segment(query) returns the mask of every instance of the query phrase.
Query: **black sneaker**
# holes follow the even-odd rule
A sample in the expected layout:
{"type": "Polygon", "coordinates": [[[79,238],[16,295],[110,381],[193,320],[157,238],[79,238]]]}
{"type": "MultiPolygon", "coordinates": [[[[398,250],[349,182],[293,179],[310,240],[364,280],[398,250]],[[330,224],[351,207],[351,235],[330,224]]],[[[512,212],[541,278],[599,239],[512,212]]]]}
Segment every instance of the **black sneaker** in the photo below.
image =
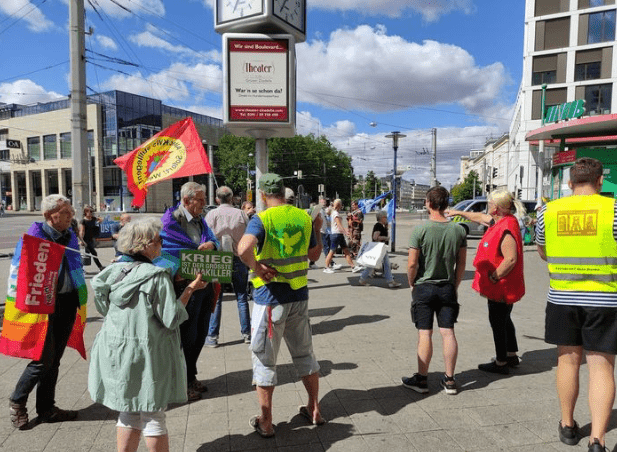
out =
{"type": "Polygon", "coordinates": [[[48,411],[44,413],[38,415],[38,423],[56,423],[70,421],[74,420],[78,417],[78,412],[73,410],[64,410],[54,406],[48,411]]]}
{"type": "MultiPolygon", "coordinates": [[[[518,367],[521,361],[519,357],[515,355],[516,356],[507,356],[507,360],[506,358],[507,364],[508,366],[514,368],[514,367],[518,367]]],[[[493,362],[497,359],[494,357],[490,359],[493,362]]]]}
{"type": "Polygon", "coordinates": [[[602,446],[597,438],[594,438],[594,442],[589,444],[588,448],[588,452],[605,452],[609,449],[607,449],[603,446],[602,446]]]}
{"type": "Polygon", "coordinates": [[[577,423],[575,421],[573,427],[563,426],[560,420],[558,429],[560,441],[568,445],[576,445],[580,441],[579,428],[577,423]]]}
{"type": "Polygon", "coordinates": [[[494,362],[489,362],[491,363],[481,364],[477,368],[486,372],[495,373],[504,375],[508,375],[509,373],[509,368],[508,364],[502,365],[498,365],[494,362]]]}
{"type": "Polygon", "coordinates": [[[427,377],[416,373],[411,378],[407,377],[401,377],[402,384],[406,387],[411,389],[419,393],[428,393],[427,377]]]}
{"type": "Polygon", "coordinates": [[[445,374],[444,374],[440,381],[441,386],[445,389],[446,394],[455,395],[458,393],[458,390],[456,382],[454,378],[455,377],[450,377],[445,374]]]}

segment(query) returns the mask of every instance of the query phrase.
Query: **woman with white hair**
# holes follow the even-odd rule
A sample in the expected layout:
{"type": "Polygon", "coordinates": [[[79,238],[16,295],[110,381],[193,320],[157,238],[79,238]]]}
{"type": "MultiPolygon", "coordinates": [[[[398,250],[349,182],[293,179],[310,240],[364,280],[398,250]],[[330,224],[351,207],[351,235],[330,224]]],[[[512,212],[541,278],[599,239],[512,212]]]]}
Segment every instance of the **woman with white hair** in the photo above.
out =
{"type": "Polygon", "coordinates": [[[119,234],[117,245],[122,255],[119,262],[112,264],[92,279],[96,309],[106,318],[92,346],[88,385],[89,391],[93,400],[119,412],[117,427],[118,451],[137,451],[142,432],[149,451],[169,451],[169,440],[165,423],[165,409],[168,404],[187,402],[187,385],[185,361],[181,348],[179,327],[188,317],[185,307],[192,293],[207,286],[200,275],[186,287],[177,300],[170,275],[166,270],[151,263],[161,252],[161,221],[151,218],[125,224],[119,234]]]}
{"type": "Polygon", "coordinates": [[[504,189],[489,193],[487,213],[450,210],[445,212],[449,216],[461,215],[465,218],[489,226],[479,244],[474,263],[476,270],[472,288],[488,299],[489,320],[492,330],[495,344],[496,356],[491,362],[478,365],[479,369],[488,372],[502,374],[509,374],[509,368],[518,366],[520,361],[517,355],[518,349],[514,325],[511,319],[513,304],[521,299],[525,293],[523,269],[523,242],[517,218],[512,214],[515,210],[518,216],[523,216],[525,211],[523,204],[504,189]]]}

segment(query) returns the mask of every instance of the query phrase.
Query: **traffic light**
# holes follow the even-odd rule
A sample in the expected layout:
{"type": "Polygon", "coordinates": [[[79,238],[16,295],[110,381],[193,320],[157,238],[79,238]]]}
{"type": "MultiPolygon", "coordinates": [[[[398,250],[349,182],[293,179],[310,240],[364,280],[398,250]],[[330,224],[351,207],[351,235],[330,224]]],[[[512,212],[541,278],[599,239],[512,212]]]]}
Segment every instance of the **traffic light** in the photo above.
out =
{"type": "Polygon", "coordinates": [[[302,179],[303,177],[302,170],[298,170],[297,173],[297,177],[298,179],[302,179]]]}
{"type": "Polygon", "coordinates": [[[517,197],[519,200],[522,199],[522,189],[518,189],[517,192],[517,197]]]}
{"type": "Polygon", "coordinates": [[[495,178],[498,176],[498,169],[497,167],[493,167],[492,177],[495,178]]]}

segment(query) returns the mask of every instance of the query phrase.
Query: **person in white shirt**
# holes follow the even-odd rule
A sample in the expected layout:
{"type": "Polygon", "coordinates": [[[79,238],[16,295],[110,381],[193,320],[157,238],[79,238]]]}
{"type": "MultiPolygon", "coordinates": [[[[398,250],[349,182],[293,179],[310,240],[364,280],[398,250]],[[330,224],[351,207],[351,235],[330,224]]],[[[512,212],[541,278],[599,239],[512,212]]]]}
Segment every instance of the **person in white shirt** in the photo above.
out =
{"type": "Polygon", "coordinates": [[[335,273],[334,269],[330,268],[330,264],[337,248],[340,244],[343,253],[347,262],[352,268],[353,273],[363,270],[363,267],[355,265],[345,239],[345,236],[349,236],[347,229],[343,227],[342,221],[339,212],[342,207],[342,202],[340,199],[336,199],[333,203],[330,213],[330,221],[331,227],[329,252],[326,258],[324,273],[335,273]]]}

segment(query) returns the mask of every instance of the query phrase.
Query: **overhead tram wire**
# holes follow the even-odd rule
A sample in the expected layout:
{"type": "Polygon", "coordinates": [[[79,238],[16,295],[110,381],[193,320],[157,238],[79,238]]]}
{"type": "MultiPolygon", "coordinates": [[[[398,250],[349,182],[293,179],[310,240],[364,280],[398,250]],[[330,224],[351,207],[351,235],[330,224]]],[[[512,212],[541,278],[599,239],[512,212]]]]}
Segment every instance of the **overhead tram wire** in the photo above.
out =
{"type": "Polygon", "coordinates": [[[14,76],[1,80],[0,79],[0,83],[4,83],[17,78],[23,77],[46,70],[55,68],[56,67],[69,63],[69,60],[66,60],[59,63],[42,68],[38,69],[25,73],[14,76]]]}
{"type": "MultiPolygon", "coordinates": [[[[48,0],[41,0],[39,4],[37,5],[33,5],[31,9],[26,12],[26,13],[19,17],[10,24],[5,28],[2,30],[0,30],[0,35],[1,35],[27,16],[40,6],[48,0]]],[[[20,8],[14,13],[2,21],[0,24],[7,20],[8,20],[28,5],[30,3],[26,3],[22,8],[20,8]]]]}

